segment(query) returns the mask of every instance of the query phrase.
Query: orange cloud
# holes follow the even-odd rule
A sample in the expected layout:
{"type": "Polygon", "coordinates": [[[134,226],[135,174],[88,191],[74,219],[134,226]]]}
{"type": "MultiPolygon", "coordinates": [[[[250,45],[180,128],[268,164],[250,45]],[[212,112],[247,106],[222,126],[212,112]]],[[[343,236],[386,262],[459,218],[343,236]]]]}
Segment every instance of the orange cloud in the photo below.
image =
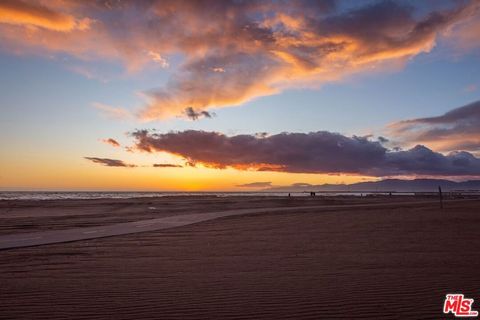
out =
{"type": "Polygon", "coordinates": [[[343,78],[355,73],[401,65],[410,58],[431,50],[440,36],[449,36],[460,32],[470,39],[477,37],[480,5],[478,1],[458,2],[449,9],[435,8],[435,4],[423,15],[401,2],[385,1],[356,7],[345,12],[337,10],[334,1],[315,2],[311,1],[183,1],[80,2],[71,0],[59,0],[65,13],[35,2],[29,5],[19,1],[8,0],[0,6],[11,11],[0,19],[0,40],[6,48],[16,52],[53,53],[67,53],[84,61],[100,60],[122,62],[129,72],[136,72],[148,66],[166,68],[174,55],[182,59],[180,65],[171,67],[173,74],[166,85],[144,91],[145,104],[135,115],[144,120],[162,119],[183,115],[187,108],[200,112],[204,110],[239,105],[254,98],[278,93],[288,88],[304,86],[316,86],[343,78]],[[86,23],[90,28],[83,27],[82,21],[95,23],[86,23]],[[58,30],[70,32],[67,37],[58,30]]]}
{"type": "Polygon", "coordinates": [[[301,15],[290,15],[278,8],[273,17],[229,34],[233,24],[237,25],[243,16],[223,21],[220,27],[232,40],[225,39],[219,34],[220,44],[214,46],[214,50],[203,51],[199,54],[191,54],[177,75],[164,87],[146,92],[147,104],[139,113],[140,118],[148,120],[167,118],[180,114],[187,105],[198,110],[238,105],[257,97],[275,94],[287,88],[298,86],[315,85],[337,80],[352,74],[403,62],[410,58],[423,52],[428,52],[434,47],[438,35],[459,21],[471,18],[472,12],[478,13],[478,2],[448,11],[439,11],[420,19],[415,19],[409,9],[392,2],[385,2],[359,9],[346,14],[329,17],[321,14],[315,17],[308,19],[301,15]],[[241,33],[247,30],[248,34],[241,33]],[[225,47],[221,44],[225,41],[225,47]]]}
{"type": "Polygon", "coordinates": [[[26,2],[15,0],[2,0],[0,3],[0,23],[38,27],[56,31],[66,32],[76,29],[84,30],[89,27],[91,20],[87,18],[81,19],[77,19],[71,15],[53,10],[39,3],[31,2],[26,2]]]}

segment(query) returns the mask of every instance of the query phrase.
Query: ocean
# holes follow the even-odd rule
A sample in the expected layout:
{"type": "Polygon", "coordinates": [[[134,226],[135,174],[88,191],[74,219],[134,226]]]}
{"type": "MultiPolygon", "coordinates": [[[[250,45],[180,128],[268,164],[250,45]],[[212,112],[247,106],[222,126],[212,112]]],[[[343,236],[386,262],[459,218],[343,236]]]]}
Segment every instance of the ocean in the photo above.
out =
{"type": "MultiPolygon", "coordinates": [[[[116,198],[121,199],[132,198],[155,197],[178,196],[213,196],[220,197],[243,196],[275,196],[284,197],[289,195],[285,192],[73,192],[61,192],[47,191],[49,192],[33,191],[28,192],[22,191],[8,191],[6,192],[0,192],[0,200],[48,200],[71,199],[95,199],[116,198]]],[[[291,196],[308,196],[308,193],[294,192],[291,196]]]]}
{"type": "MultiPolygon", "coordinates": [[[[257,196],[284,197],[288,196],[288,192],[234,192],[77,192],[73,191],[69,192],[60,192],[50,191],[46,192],[42,191],[4,191],[0,193],[0,200],[48,200],[71,199],[100,199],[115,198],[120,199],[149,197],[194,196],[236,197],[241,196],[257,196]]],[[[315,192],[319,196],[337,196],[341,195],[358,196],[369,194],[368,192],[340,192],[336,193],[328,192],[315,192]]],[[[305,197],[311,195],[307,192],[290,192],[292,197],[305,197]]]]}

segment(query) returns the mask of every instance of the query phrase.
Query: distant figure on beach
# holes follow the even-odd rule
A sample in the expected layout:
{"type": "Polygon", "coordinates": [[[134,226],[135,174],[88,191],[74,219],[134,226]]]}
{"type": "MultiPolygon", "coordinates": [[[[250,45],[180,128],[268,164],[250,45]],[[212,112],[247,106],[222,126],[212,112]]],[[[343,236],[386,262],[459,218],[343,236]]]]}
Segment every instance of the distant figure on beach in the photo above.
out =
{"type": "Polygon", "coordinates": [[[310,192],[310,196],[314,197],[316,194],[315,192],[310,192]]]}
{"type": "Polygon", "coordinates": [[[288,197],[291,197],[291,195],[292,194],[288,193],[288,197]]]}

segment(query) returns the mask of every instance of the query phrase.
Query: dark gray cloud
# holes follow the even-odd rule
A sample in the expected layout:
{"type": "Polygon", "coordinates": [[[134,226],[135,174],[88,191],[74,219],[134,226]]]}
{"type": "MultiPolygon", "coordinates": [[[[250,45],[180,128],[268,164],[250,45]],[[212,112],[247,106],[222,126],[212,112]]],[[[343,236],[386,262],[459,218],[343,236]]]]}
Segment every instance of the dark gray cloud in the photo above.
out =
{"type": "Polygon", "coordinates": [[[214,114],[205,110],[197,111],[191,107],[187,107],[184,112],[186,117],[190,119],[195,121],[203,117],[204,118],[212,118],[212,117],[214,114]]]}
{"type": "Polygon", "coordinates": [[[269,136],[245,135],[227,136],[221,133],[190,130],[181,132],[173,132],[162,134],[141,130],[132,133],[136,149],[148,152],[167,152],[181,156],[193,163],[200,163],[211,168],[225,168],[229,167],[261,171],[279,171],[297,173],[346,173],[378,176],[401,175],[480,175],[480,159],[467,152],[452,152],[446,156],[419,145],[411,149],[402,151],[391,151],[377,141],[372,141],[365,137],[348,137],[340,134],[323,131],[307,133],[283,133],[269,136]]]}
{"type": "Polygon", "coordinates": [[[431,145],[437,150],[443,151],[464,150],[472,152],[476,152],[480,151],[480,100],[452,110],[440,116],[405,120],[394,123],[389,126],[392,135],[405,142],[420,143],[431,145]]]}
{"type": "Polygon", "coordinates": [[[389,141],[389,139],[382,136],[380,136],[377,138],[379,142],[383,144],[384,143],[390,142],[389,141]]]}
{"type": "Polygon", "coordinates": [[[89,157],[83,157],[86,159],[95,163],[110,167],[138,167],[135,165],[126,163],[121,160],[105,158],[89,157]]]}
{"type": "Polygon", "coordinates": [[[263,188],[272,187],[272,183],[270,182],[251,182],[253,183],[249,183],[237,185],[237,187],[255,188],[263,188]]]}
{"type": "MultiPolygon", "coordinates": [[[[423,145],[418,145],[408,150],[386,153],[384,168],[378,168],[379,175],[384,175],[385,173],[389,175],[417,174],[424,175],[435,175],[454,176],[469,175],[476,176],[480,174],[480,159],[467,152],[452,152],[446,155],[433,151],[423,145]]],[[[375,169],[371,171],[375,173],[375,169]]]]}
{"type": "Polygon", "coordinates": [[[162,163],[157,163],[152,165],[154,166],[152,167],[159,168],[181,168],[184,166],[176,164],[162,163]]]}

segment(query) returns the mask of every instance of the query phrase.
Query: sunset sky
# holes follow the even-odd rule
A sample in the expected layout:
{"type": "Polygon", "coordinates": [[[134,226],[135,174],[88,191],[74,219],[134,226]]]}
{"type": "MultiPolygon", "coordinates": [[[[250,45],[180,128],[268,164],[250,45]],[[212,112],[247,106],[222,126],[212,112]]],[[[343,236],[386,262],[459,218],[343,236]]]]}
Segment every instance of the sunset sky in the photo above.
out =
{"type": "Polygon", "coordinates": [[[177,1],[149,1],[0,0],[0,190],[143,190],[166,191],[255,190],[263,187],[295,184],[349,183],[395,177],[403,178],[430,177],[464,180],[480,178],[480,1],[329,1],[177,1]]]}

